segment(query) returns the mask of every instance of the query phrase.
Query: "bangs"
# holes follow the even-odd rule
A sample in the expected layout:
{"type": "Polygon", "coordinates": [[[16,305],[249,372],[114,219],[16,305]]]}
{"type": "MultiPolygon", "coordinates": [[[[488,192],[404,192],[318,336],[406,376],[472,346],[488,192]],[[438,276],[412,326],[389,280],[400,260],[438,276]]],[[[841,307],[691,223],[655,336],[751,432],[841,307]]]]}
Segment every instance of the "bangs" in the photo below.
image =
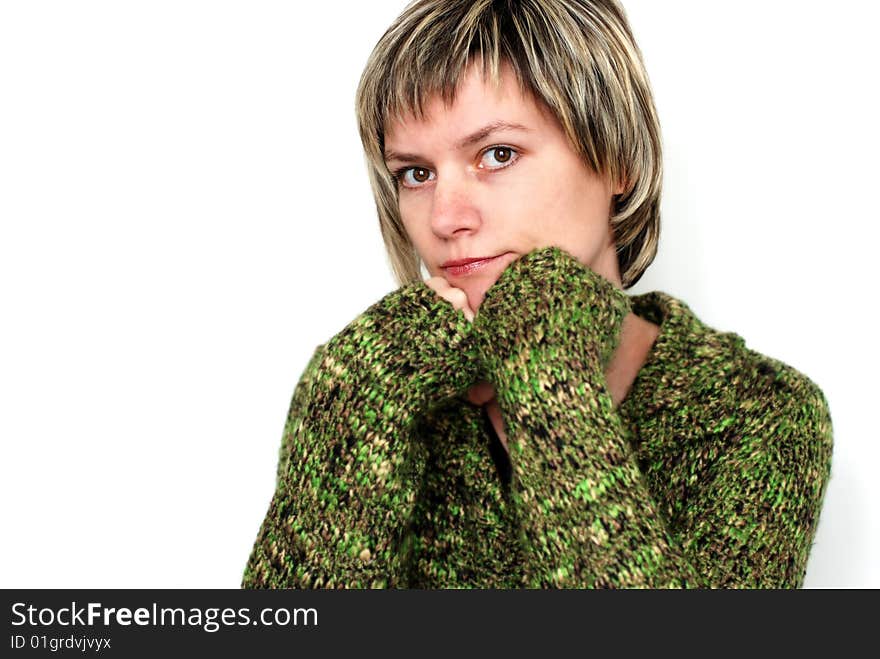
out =
{"type": "MultiPolygon", "coordinates": [[[[369,60],[358,91],[359,109],[366,110],[362,115],[362,132],[366,132],[374,139],[378,137],[379,153],[369,154],[378,157],[384,147],[384,129],[387,124],[411,116],[424,120],[426,103],[432,98],[440,97],[447,106],[452,103],[462,79],[472,63],[482,70],[484,79],[498,86],[502,59],[512,60],[501,37],[500,18],[492,9],[493,0],[480,0],[472,3],[451,2],[428,5],[408,16],[407,20],[386,33],[375,49],[384,56],[369,60]]],[[[519,84],[523,86],[522,76],[516,71],[519,84]]]]}

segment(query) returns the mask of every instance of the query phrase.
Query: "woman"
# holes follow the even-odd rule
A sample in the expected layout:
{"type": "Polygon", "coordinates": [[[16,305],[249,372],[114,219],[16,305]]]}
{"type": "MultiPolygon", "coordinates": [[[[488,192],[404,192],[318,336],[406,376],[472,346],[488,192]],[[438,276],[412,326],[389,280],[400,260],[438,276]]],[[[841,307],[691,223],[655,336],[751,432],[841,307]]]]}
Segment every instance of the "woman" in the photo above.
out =
{"type": "Polygon", "coordinates": [[[358,117],[382,231],[400,288],[376,303],[316,351],[295,391],[280,451],[276,490],[244,574],[243,587],[800,587],[831,468],[832,428],[826,399],[817,385],[788,365],[749,350],[740,336],[703,325],[683,301],[661,292],[627,296],[657,253],[661,180],[659,127],[645,70],[622,9],[614,0],[421,0],[410,4],[377,44],[358,87],[358,117]]]}

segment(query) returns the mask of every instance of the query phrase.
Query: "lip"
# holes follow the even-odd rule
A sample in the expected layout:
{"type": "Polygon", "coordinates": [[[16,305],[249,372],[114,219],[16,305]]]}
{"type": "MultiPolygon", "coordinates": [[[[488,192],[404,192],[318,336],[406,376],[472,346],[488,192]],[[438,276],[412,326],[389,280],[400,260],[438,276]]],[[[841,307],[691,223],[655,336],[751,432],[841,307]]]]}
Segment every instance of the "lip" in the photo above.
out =
{"type": "Polygon", "coordinates": [[[455,260],[450,260],[442,264],[441,268],[446,272],[447,276],[464,276],[481,270],[494,261],[498,260],[503,254],[495,256],[490,256],[467,258],[455,260]]]}

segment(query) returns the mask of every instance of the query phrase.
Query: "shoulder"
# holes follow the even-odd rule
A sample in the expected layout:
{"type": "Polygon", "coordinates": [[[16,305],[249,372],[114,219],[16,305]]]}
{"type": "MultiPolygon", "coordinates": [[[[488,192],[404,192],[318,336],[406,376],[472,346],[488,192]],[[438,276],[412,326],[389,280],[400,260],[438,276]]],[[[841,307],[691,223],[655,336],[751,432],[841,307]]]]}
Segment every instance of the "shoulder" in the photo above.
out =
{"type": "Polygon", "coordinates": [[[313,393],[313,388],[316,382],[322,375],[322,362],[324,358],[326,349],[326,343],[321,343],[314,350],[300,376],[294,388],[288,414],[288,419],[294,418],[302,409],[305,403],[313,393]]]}
{"type": "Polygon", "coordinates": [[[781,440],[818,442],[830,451],[832,443],[832,426],[830,408],[824,392],[815,381],[793,366],[749,348],[741,339],[733,354],[733,359],[737,365],[730,384],[740,402],[738,408],[749,432],[760,434],[773,434],[781,440]]]}
{"type": "Polygon", "coordinates": [[[684,301],[668,294],[656,291],[632,298],[634,311],[646,319],[661,326],[652,366],[654,372],[651,378],[668,400],[702,412],[694,417],[702,417],[708,431],[719,430],[733,424],[747,433],[772,430],[819,436],[830,445],[831,429],[830,411],[826,396],[817,383],[794,366],[752,349],[743,337],[733,331],[721,331],[704,323],[684,301]]]}

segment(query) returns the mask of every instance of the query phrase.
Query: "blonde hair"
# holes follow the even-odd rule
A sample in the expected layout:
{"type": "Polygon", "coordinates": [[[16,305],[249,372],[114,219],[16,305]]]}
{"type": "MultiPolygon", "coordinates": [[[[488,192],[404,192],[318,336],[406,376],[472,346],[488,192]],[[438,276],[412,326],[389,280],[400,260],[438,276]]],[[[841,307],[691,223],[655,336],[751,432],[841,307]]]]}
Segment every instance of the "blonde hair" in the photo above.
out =
{"type": "Polygon", "coordinates": [[[595,172],[625,186],[615,198],[610,220],[624,289],[636,283],[655,257],[659,240],[662,167],[660,128],[646,71],[622,7],[616,0],[416,0],[410,3],[377,43],[365,67],[356,95],[357,118],[383,238],[394,275],[401,285],[421,278],[419,256],[407,235],[398,211],[398,189],[384,161],[384,133],[387,123],[411,114],[422,119],[427,100],[437,95],[450,104],[470,63],[478,63],[486,77],[498,85],[502,60],[511,65],[521,89],[545,104],[558,120],[574,149],[595,172]]]}

